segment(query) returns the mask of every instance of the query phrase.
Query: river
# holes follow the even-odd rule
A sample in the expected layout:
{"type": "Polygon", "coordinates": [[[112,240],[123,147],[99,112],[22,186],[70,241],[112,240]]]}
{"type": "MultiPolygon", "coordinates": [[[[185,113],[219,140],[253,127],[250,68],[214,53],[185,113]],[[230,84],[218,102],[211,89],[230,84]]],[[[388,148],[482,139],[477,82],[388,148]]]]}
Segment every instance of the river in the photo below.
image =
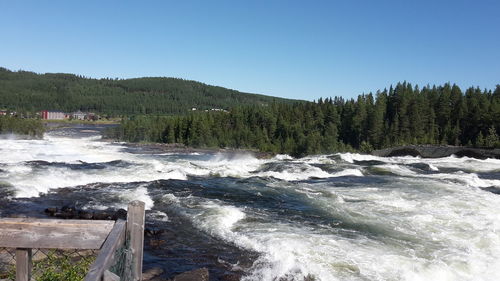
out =
{"type": "Polygon", "coordinates": [[[413,157],[385,158],[356,154],[319,155],[296,159],[281,154],[269,159],[258,159],[250,154],[206,152],[171,153],[158,149],[100,141],[100,127],[83,126],[49,131],[42,140],[19,140],[13,136],[0,138],[0,216],[24,215],[44,217],[44,208],[70,205],[79,209],[98,210],[125,208],[129,201],[139,199],[146,203],[147,228],[159,230],[154,236],[146,238],[145,267],[162,267],[167,278],[184,271],[202,267],[209,267],[212,280],[223,280],[229,276],[240,276],[244,280],[500,280],[500,182],[500,160],[461,158],[422,159],[413,157]]]}

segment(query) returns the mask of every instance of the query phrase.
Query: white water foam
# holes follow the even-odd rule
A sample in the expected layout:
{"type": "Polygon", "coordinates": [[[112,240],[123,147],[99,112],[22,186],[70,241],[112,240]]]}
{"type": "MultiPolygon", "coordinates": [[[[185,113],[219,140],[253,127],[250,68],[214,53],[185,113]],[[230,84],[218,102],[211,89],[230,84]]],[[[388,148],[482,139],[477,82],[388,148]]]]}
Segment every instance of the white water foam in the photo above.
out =
{"type": "Polygon", "coordinates": [[[339,154],[338,154],[341,158],[343,160],[350,163],[354,163],[354,161],[369,161],[373,160],[380,161],[384,161],[386,159],[384,158],[371,155],[362,154],[352,153],[341,153],[339,154]]]}
{"type": "MultiPolygon", "coordinates": [[[[267,179],[266,186],[259,191],[262,197],[271,188],[303,202],[305,208],[317,210],[308,220],[286,219],[266,210],[232,205],[225,201],[192,196],[178,197],[170,193],[155,198],[182,210],[197,228],[239,247],[260,253],[259,257],[242,280],[302,280],[309,278],[320,281],[335,280],[500,280],[500,196],[481,190],[477,187],[500,186],[498,180],[481,178],[477,173],[499,171],[499,160],[477,160],[465,158],[422,159],[413,157],[382,158],[356,154],[339,154],[342,161],[337,162],[328,156],[314,156],[298,159],[281,156],[265,160],[246,155],[231,156],[220,154],[207,159],[180,157],[174,159],[171,154],[150,156],[123,152],[121,145],[99,142],[94,139],[75,140],[49,136],[43,140],[24,141],[0,140],[0,149],[2,154],[0,180],[13,185],[19,197],[36,196],[53,188],[94,183],[147,182],[159,179],[186,179],[190,176],[272,177],[280,180],[267,179]],[[373,160],[385,162],[376,166],[400,176],[372,176],[383,183],[356,182],[365,178],[350,178],[347,182],[324,181],[291,182],[298,180],[347,176],[363,176],[364,168],[353,163],[373,160]],[[63,163],[99,163],[120,160],[127,164],[97,169],[76,170],[63,166],[53,165],[38,167],[24,162],[35,160],[63,163]],[[281,161],[278,171],[261,171],[262,166],[281,161]],[[430,170],[423,173],[409,165],[426,163],[430,170]],[[444,169],[457,167],[463,170],[449,173],[444,169]],[[316,221],[320,213],[323,220],[316,221]]],[[[124,207],[129,200],[138,199],[145,201],[148,209],[155,208],[146,184],[138,184],[136,188],[124,189],[119,185],[106,187],[110,196],[118,198],[116,207],[124,207]]],[[[149,216],[154,219],[168,221],[168,214],[155,209],[149,216]]]]}

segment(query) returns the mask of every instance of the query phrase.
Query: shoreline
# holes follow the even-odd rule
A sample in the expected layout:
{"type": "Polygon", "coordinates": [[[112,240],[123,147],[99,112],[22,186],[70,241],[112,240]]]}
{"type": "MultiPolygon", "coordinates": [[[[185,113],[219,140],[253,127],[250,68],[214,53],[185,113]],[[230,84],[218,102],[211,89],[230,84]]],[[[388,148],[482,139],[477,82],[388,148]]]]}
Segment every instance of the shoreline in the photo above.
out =
{"type": "MultiPolygon", "coordinates": [[[[136,149],[141,149],[140,153],[155,153],[159,152],[172,153],[180,153],[184,154],[195,153],[216,153],[239,154],[250,154],[254,156],[259,159],[266,159],[274,157],[277,154],[269,152],[263,152],[258,150],[248,149],[220,148],[199,148],[189,147],[182,144],[151,143],[135,143],[123,142],[123,145],[133,150],[136,149]]],[[[102,141],[113,143],[122,143],[112,139],[102,139],[102,141]]]]}
{"type": "Polygon", "coordinates": [[[423,158],[440,158],[447,157],[454,155],[460,158],[462,157],[466,157],[484,160],[489,158],[496,159],[500,159],[500,148],[476,148],[463,146],[417,145],[408,145],[406,146],[401,146],[382,149],[372,151],[371,155],[382,157],[411,156],[417,156],[423,158]]]}
{"type": "MultiPolygon", "coordinates": [[[[442,158],[454,155],[459,158],[466,157],[483,160],[488,159],[500,159],[500,148],[476,148],[461,146],[424,145],[407,145],[387,148],[376,150],[365,154],[381,157],[390,157],[409,156],[425,158],[442,158]]],[[[254,149],[218,148],[199,148],[189,147],[182,144],[152,143],[139,143],[121,142],[111,139],[102,139],[102,141],[111,142],[122,143],[127,147],[134,149],[141,148],[141,153],[147,152],[154,153],[158,152],[173,153],[217,153],[240,154],[250,154],[259,159],[268,159],[277,155],[277,153],[265,152],[254,149]]],[[[343,153],[339,151],[329,154],[343,153]]]]}
{"type": "MultiPolygon", "coordinates": [[[[387,157],[410,156],[425,158],[442,158],[454,155],[459,158],[466,157],[483,160],[488,159],[500,159],[500,149],[496,148],[476,148],[461,146],[418,145],[406,145],[375,150],[366,154],[382,157],[387,157]]],[[[217,153],[250,154],[260,159],[266,159],[274,157],[277,153],[268,152],[264,152],[254,149],[213,148],[199,148],[189,147],[182,144],[148,143],[134,143],[124,142],[125,146],[132,148],[150,149],[151,153],[159,151],[169,153],[217,153]]],[[[108,139],[103,139],[103,141],[116,142],[116,140],[108,139]]],[[[334,152],[338,154],[343,152],[334,152]]]]}
{"type": "MultiPolygon", "coordinates": [[[[366,154],[383,157],[411,156],[425,158],[440,158],[447,157],[454,155],[459,158],[464,157],[479,159],[500,159],[500,148],[478,148],[462,146],[436,145],[407,145],[403,146],[398,146],[375,150],[366,154]]],[[[257,149],[225,148],[199,148],[187,146],[183,144],[173,143],[137,142],[139,143],[121,141],[111,138],[104,138],[102,128],[98,128],[99,134],[103,137],[101,141],[105,142],[122,144],[129,149],[131,153],[181,153],[185,154],[194,153],[216,153],[239,154],[249,154],[260,159],[268,159],[274,157],[277,153],[261,151],[257,149]]],[[[75,128],[79,129],[80,126],[95,126],[97,127],[119,125],[111,122],[82,121],[81,120],[67,121],[63,120],[62,122],[45,122],[47,132],[68,128],[75,128]]],[[[340,151],[327,154],[343,153],[340,151]]]]}

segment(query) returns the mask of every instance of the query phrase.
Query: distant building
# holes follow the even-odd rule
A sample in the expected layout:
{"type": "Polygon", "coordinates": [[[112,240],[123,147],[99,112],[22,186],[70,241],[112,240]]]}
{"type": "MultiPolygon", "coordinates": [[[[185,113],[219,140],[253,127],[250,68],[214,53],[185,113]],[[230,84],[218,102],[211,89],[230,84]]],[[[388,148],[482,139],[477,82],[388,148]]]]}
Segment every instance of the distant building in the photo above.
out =
{"type": "Polygon", "coordinates": [[[85,119],[91,121],[95,121],[99,119],[99,116],[94,113],[87,113],[85,119]]]}
{"type": "Polygon", "coordinates": [[[69,115],[63,112],[51,111],[50,111],[45,110],[40,112],[41,114],[41,119],[48,120],[61,120],[68,119],[69,117],[69,115]]]}
{"type": "Polygon", "coordinates": [[[76,120],[85,120],[87,116],[87,114],[80,111],[79,111],[72,113],[72,118],[76,120]]]}
{"type": "Polygon", "coordinates": [[[228,112],[227,110],[218,108],[212,108],[211,111],[215,111],[228,112]]]}

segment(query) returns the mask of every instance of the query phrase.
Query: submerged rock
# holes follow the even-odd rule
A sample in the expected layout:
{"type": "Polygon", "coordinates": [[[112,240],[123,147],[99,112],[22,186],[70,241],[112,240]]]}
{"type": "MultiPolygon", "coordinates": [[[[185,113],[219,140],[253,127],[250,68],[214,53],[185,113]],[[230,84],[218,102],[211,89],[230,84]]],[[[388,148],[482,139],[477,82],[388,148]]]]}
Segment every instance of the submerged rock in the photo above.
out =
{"type": "Polygon", "coordinates": [[[232,274],[226,274],[222,276],[221,275],[221,280],[224,281],[239,281],[241,280],[241,276],[240,275],[232,274]]]}
{"type": "Polygon", "coordinates": [[[158,278],[155,278],[159,276],[165,271],[161,268],[157,267],[146,270],[142,275],[142,280],[146,281],[150,280],[154,280],[158,278]]]}
{"type": "Polygon", "coordinates": [[[209,279],[209,273],[207,268],[202,268],[198,269],[182,273],[176,276],[171,280],[173,281],[208,281],[209,279]]]}

